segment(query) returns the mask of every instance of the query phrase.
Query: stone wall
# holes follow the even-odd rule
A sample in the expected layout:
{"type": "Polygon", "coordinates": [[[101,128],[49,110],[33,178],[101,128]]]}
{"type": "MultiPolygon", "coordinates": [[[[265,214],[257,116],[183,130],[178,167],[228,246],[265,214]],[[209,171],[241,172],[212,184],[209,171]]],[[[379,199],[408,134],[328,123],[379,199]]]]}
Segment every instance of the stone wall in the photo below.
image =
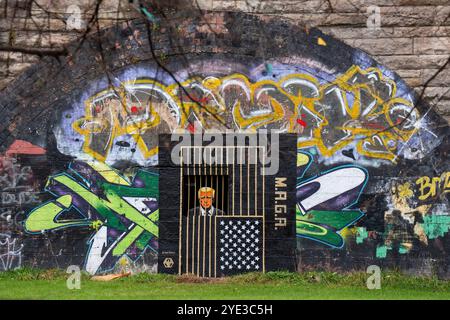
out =
{"type": "MultiPolygon", "coordinates": [[[[185,2],[185,6],[218,11],[242,11],[258,15],[266,15],[267,19],[286,20],[294,24],[320,28],[324,33],[332,35],[353,47],[364,50],[378,61],[397,73],[412,87],[431,103],[439,113],[450,120],[450,67],[446,67],[435,78],[434,75],[450,56],[450,6],[447,0],[309,0],[302,1],[249,0],[195,0],[185,2]],[[381,29],[367,28],[367,22],[373,14],[372,5],[379,6],[381,29]]],[[[79,14],[84,23],[88,22],[95,10],[96,0],[59,1],[49,0],[1,0],[0,5],[0,45],[12,45],[39,48],[57,48],[81,37],[85,31],[68,28],[67,22],[79,14]],[[70,8],[71,4],[78,6],[70,8]]],[[[4,87],[26,68],[38,60],[39,56],[15,52],[0,52],[0,88],[4,87]]],[[[110,26],[116,23],[123,23],[140,15],[124,0],[103,1],[99,9],[99,19],[100,27],[110,26]]]]}
{"type": "MultiPolygon", "coordinates": [[[[78,265],[91,274],[115,272],[128,268],[135,272],[146,271],[192,273],[193,259],[195,274],[202,276],[205,247],[206,230],[219,230],[205,224],[206,214],[198,215],[200,205],[211,216],[208,203],[215,201],[219,219],[234,219],[235,227],[252,224],[254,232],[245,231],[254,242],[240,258],[248,261],[262,252],[271,253],[263,263],[244,264],[245,270],[270,270],[288,268],[341,271],[364,270],[371,264],[418,274],[434,274],[449,278],[450,226],[449,204],[450,174],[448,124],[426,103],[418,103],[413,91],[402,78],[364,52],[316,29],[297,25],[282,20],[236,12],[218,12],[201,15],[198,10],[167,10],[125,23],[116,24],[67,47],[67,54],[57,48],[48,48],[46,56],[25,71],[0,93],[1,116],[0,131],[0,271],[23,266],[45,268],[78,265]],[[253,135],[273,130],[294,136],[285,143],[271,136],[270,154],[263,138],[253,145],[272,157],[279,170],[269,171],[268,162],[264,161],[263,175],[249,163],[239,167],[234,159],[247,159],[248,154],[236,156],[223,167],[211,165],[179,167],[169,155],[169,141],[161,138],[171,133],[203,133],[210,129],[231,136],[236,133],[253,135]]],[[[226,274],[218,270],[217,276],[239,272],[242,264],[222,256],[228,263],[226,274]]],[[[220,237],[222,233],[213,231],[212,241],[228,241],[220,237]]],[[[230,254],[239,254],[217,246],[230,254]]]]}

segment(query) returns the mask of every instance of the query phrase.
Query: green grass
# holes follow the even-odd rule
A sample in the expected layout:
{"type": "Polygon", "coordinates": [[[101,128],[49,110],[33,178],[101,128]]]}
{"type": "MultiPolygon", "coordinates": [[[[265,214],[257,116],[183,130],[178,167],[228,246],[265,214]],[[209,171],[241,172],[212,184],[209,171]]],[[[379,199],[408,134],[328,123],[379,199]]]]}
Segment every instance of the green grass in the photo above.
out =
{"type": "Polygon", "coordinates": [[[142,274],[106,282],[93,282],[87,274],[82,275],[80,290],[68,290],[66,284],[66,280],[69,275],[59,270],[50,270],[42,271],[31,269],[22,269],[18,270],[0,273],[0,299],[159,299],[216,299],[220,300],[229,299],[450,299],[450,281],[444,281],[434,278],[414,277],[406,276],[396,272],[382,273],[381,290],[367,290],[366,281],[368,274],[362,273],[343,274],[323,272],[290,273],[285,272],[253,273],[233,277],[210,280],[184,276],[180,277],[157,274],[142,274]]]}

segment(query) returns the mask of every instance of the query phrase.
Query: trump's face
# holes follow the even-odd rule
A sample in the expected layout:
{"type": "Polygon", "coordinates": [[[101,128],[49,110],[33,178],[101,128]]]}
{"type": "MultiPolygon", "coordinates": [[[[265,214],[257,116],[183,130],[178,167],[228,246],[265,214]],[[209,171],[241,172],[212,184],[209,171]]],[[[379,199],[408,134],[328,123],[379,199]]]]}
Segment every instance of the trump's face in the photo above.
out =
{"type": "Polygon", "coordinates": [[[209,209],[212,205],[213,200],[214,196],[214,192],[211,188],[210,190],[200,190],[199,193],[199,199],[201,207],[206,208],[204,209],[209,209]]]}

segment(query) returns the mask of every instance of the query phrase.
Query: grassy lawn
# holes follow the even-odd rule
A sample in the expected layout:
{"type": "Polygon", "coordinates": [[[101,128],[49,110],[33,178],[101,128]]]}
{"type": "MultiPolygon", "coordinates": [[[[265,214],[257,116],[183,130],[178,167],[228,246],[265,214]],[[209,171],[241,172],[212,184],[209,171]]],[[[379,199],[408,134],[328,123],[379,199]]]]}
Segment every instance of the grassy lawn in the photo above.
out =
{"type": "Polygon", "coordinates": [[[0,299],[157,299],[215,299],[219,300],[234,299],[374,299],[450,299],[450,281],[441,281],[434,278],[420,278],[405,276],[398,273],[383,273],[380,290],[368,290],[366,286],[367,274],[363,273],[341,274],[316,272],[299,274],[278,272],[263,274],[256,273],[214,280],[201,279],[183,276],[179,277],[175,276],[142,274],[105,282],[92,281],[88,275],[82,275],[80,290],[68,290],[66,284],[67,274],[57,270],[40,271],[36,270],[18,270],[9,272],[0,273],[0,299]]]}

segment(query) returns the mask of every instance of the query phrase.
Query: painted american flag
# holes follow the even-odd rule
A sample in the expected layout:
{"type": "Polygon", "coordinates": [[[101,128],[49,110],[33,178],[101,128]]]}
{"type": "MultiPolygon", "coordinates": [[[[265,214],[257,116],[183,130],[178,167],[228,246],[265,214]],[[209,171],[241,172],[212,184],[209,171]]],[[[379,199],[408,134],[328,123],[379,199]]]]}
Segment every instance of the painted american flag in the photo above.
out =
{"type": "Polygon", "coordinates": [[[218,271],[224,275],[255,271],[262,271],[263,267],[263,218],[254,216],[246,218],[245,217],[227,216],[229,217],[217,217],[217,235],[218,239],[217,244],[217,263],[218,271]]]}

